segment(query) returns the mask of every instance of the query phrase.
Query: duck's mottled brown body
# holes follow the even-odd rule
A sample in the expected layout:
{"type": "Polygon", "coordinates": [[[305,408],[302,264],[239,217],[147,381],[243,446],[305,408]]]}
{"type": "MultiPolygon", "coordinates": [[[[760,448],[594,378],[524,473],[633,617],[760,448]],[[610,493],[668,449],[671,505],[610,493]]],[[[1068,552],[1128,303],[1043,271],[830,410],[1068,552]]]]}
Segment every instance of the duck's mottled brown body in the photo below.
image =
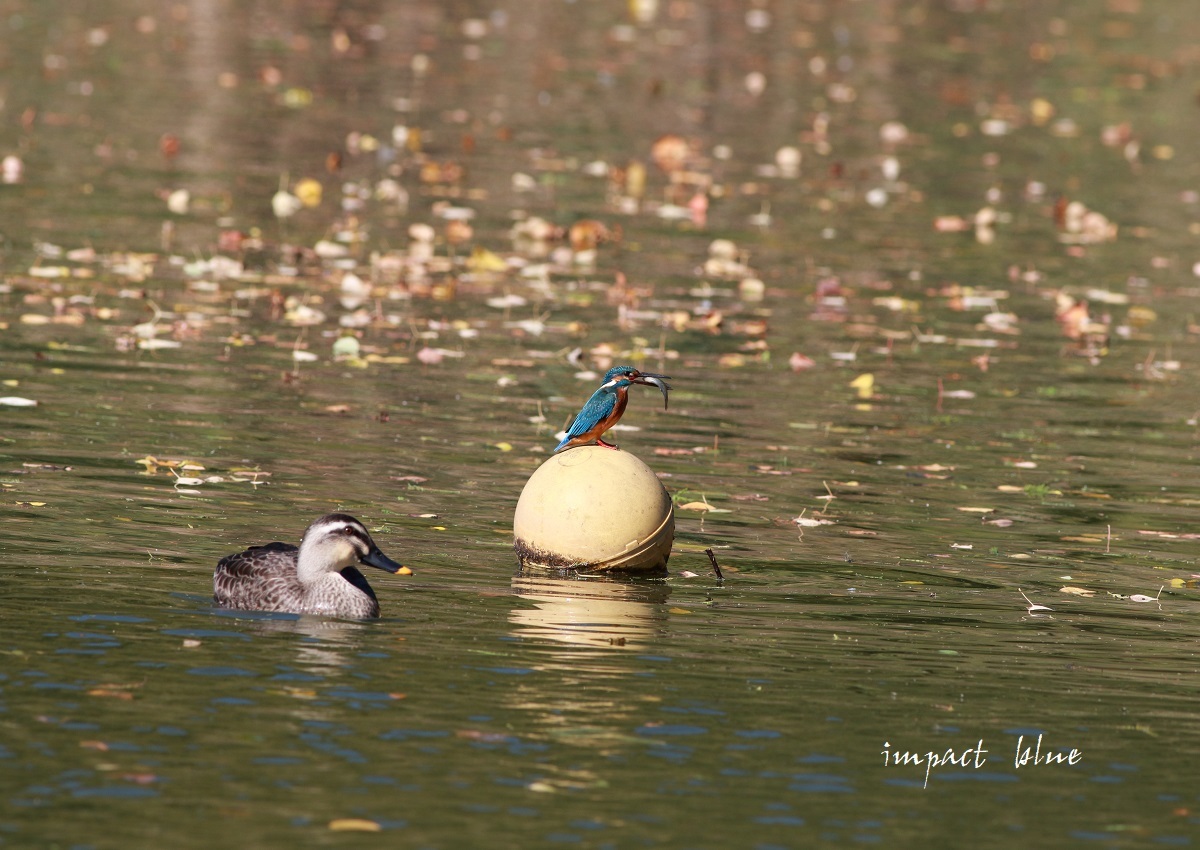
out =
{"type": "Polygon", "coordinates": [[[213,576],[214,600],[220,606],[233,609],[281,612],[351,618],[379,617],[380,610],[376,596],[365,577],[353,564],[362,563],[390,572],[409,571],[383,554],[359,521],[345,514],[330,514],[315,521],[308,529],[300,546],[274,542],[225,557],[218,563],[213,576]]]}

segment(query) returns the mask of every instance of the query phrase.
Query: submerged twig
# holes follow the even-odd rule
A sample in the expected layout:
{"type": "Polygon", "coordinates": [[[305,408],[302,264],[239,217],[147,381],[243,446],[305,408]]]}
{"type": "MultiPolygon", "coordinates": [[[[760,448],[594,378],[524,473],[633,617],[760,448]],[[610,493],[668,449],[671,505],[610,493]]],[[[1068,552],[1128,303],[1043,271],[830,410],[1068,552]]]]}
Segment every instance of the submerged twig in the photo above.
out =
{"type": "Polygon", "coordinates": [[[719,581],[723,581],[723,575],[714,553],[712,549],[708,547],[705,551],[709,559],[716,577],[719,581]]]}

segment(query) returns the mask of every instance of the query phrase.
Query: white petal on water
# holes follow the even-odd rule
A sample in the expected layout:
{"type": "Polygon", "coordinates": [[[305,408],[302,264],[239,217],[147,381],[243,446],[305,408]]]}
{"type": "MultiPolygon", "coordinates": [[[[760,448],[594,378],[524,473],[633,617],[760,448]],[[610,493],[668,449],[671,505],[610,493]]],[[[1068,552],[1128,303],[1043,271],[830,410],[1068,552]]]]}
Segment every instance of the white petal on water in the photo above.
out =
{"type": "Polygon", "coordinates": [[[299,198],[283,190],[276,192],[272,198],[272,208],[275,215],[279,218],[286,218],[290,217],[300,210],[303,205],[299,198]]]}

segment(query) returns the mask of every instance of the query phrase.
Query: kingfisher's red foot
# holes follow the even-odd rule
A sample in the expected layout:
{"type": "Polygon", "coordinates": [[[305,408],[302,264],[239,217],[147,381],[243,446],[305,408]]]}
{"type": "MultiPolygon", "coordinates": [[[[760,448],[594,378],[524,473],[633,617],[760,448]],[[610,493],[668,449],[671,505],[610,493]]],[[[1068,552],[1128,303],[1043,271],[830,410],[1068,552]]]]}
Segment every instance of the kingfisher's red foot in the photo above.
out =
{"type": "Polygon", "coordinates": [[[598,446],[616,450],[619,449],[617,445],[609,443],[598,437],[597,440],[597,444],[598,446]]]}

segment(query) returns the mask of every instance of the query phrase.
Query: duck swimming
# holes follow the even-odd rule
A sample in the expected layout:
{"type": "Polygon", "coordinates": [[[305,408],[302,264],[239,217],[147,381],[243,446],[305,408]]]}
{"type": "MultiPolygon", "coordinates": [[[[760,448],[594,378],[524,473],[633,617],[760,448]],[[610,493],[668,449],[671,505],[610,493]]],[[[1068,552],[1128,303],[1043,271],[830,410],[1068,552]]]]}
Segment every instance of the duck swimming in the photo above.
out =
{"type": "Polygon", "coordinates": [[[411,574],[412,571],[384,555],[361,522],[348,514],[332,513],[315,520],[306,530],[300,546],[274,542],[224,557],[215,568],[213,579],[215,604],[229,609],[266,611],[348,618],[374,618],[379,616],[380,608],[375,594],[364,576],[354,565],[361,563],[392,573],[411,574]]]}

